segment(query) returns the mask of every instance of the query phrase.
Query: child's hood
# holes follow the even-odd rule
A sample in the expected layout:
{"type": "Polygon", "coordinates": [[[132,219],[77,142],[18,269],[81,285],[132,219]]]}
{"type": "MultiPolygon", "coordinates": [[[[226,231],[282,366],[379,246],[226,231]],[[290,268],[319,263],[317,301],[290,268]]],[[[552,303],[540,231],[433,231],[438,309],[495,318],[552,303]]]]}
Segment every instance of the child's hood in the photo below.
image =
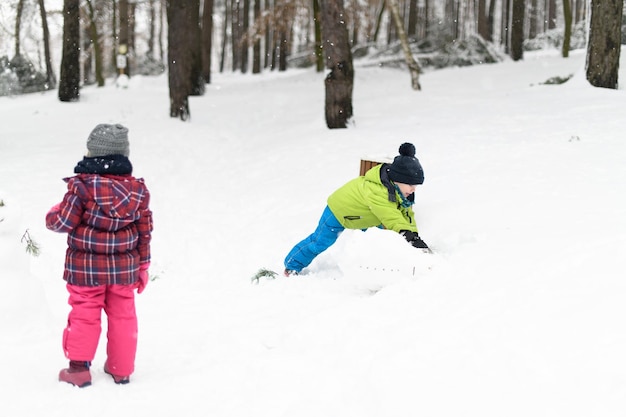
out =
{"type": "Polygon", "coordinates": [[[134,216],[139,209],[140,205],[146,194],[147,190],[142,180],[129,176],[107,176],[87,174],[80,174],[67,180],[69,189],[74,191],[83,201],[93,200],[105,214],[113,218],[119,218],[121,219],[134,216]]]}

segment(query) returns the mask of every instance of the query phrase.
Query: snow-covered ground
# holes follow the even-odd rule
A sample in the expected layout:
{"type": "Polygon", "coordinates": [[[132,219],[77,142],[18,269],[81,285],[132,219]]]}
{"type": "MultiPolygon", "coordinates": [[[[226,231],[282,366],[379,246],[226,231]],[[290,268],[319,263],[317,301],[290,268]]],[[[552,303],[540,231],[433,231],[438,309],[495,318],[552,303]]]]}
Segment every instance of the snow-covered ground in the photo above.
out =
{"type": "Polygon", "coordinates": [[[625,91],[593,88],[584,81],[584,50],[565,60],[552,51],[529,54],[522,61],[429,72],[421,77],[423,92],[411,91],[409,73],[390,69],[356,67],[354,98],[355,123],[350,129],[330,130],[325,127],[323,74],[301,69],[261,75],[215,74],[204,96],[191,98],[191,122],[170,119],[167,78],[132,78],[128,88],[83,88],[79,103],[60,103],[55,92],[0,99],[0,263],[0,415],[10,417],[130,416],[305,417],[508,416],[623,417],[626,409],[626,192],[625,91]],[[105,336],[93,364],[93,385],[82,390],[57,381],[58,370],[67,364],[60,346],[69,306],[62,276],[66,236],[45,230],[44,215],[66,192],[63,181],[84,154],[87,135],[97,123],[118,123],[129,126],[134,175],[144,177],[151,191],[154,216],[152,283],[137,299],[140,330],[136,370],[129,385],[118,386],[103,372],[105,336]],[[420,233],[436,254],[420,254],[391,231],[348,231],[300,277],[250,280],[261,267],[280,271],[288,249],[313,230],[329,193],[358,174],[361,157],[393,157],[403,141],[414,142],[427,179],[417,191],[415,209],[420,233]],[[39,257],[28,256],[21,239],[26,230],[42,249],[39,257]],[[541,85],[550,77],[574,74],[564,85],[541,85]]]}

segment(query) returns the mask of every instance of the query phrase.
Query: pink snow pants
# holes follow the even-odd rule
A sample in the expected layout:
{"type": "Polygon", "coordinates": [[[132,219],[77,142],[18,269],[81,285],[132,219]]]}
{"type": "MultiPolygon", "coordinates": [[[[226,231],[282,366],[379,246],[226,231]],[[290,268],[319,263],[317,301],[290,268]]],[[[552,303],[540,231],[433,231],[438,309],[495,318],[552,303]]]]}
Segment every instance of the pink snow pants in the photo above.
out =
{"type": "Polygon", "coordinates": [[[63,334],[63,349],[66,356],[70,360],[91,362],[94,358],[101,332],[101,312],[104,308],[107,317],[108,326],[107,333],[107,368],[111,373],[121,376],[129,376],[133,373],[137,342],[138,329],[134,295],[135,285],[104,285],[92,287],[67,284],[67,289],[69,293],[69,303],[72,309],[69,314],[67,326],[63,334]]]}

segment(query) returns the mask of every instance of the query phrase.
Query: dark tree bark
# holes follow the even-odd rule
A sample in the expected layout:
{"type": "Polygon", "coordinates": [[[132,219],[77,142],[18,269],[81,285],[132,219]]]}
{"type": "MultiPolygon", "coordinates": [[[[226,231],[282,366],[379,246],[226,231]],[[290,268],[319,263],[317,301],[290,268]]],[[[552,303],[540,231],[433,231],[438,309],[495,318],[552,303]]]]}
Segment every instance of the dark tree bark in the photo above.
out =
{"type": "MultiPolygon", "coordinates": [[[[252,70],[252,74],[257,74],[261,73],[261,41],[258,33],[253,40],[253,47],[252,70]]],[[[254,0],[253,11],[254,21],[259,22],[261,15],[261,0],[254,0]]]]}
{"type": "Polygon", "coordinates": [[[591,0],[591,15],[589,39],[587,50],[587,61],[586,76],[588,81],[594,86],[614,89],[618,88],[618,74],[620,54],[621,27],[623,4],[623,0],[591,0]]]}
{"type": "Polygon", "coordinates": [[[116,73],[118,72],[117,65],[118,45],[119,45],[118,40],[119,40],[118,36],[117,15],[117,9],[118,9],[116,0],[112,0],[112,16],[111,20],[112,34],[112,43],[113,47],[112,50],[111,63],[111,67],[112,71],[116,73]]]}
{"type": "Polygon", "coordinates": [[[190,77],[191,71],[191,50],[188,46],[187,36],[190,10],[188,2],[176,0],[167,0],[168,38],[168,59],[169,81],[170,109],[170,117],[178,117],[185,122],[190,116],[190,112],[188,98],[191,87],[190,77]]]}
{"type": "Polygon", "coordinates": [[[537,36],[538,32],[538,0],[532,0],[529,9],[530,16],[529,17],[529,25],[528,38],[533,39],[537,36]]]}
{"type": "Polygon", "coordinates": [[[487,21],[487,25],[488,37],[484,39],[488,41],[493,41],[494,27],[496,0],[490,0],[487,21]]]}
{"type": "Polygon", "coordinates": [[[187,16],[188,20],[188,34],[187,47],[190,48],[191,55],[190,82],[191,88],[188,94],[196,96],[203,95],[205,91],[205,83],[202,71],[202,56],[200,18],[200,0],[188,0],[189,3],[187,16]]]}
{"type": "Polygon", "coordinates": [[[321,27],[320,0],[313,0],[313,8],[314,30],[315,53],[316,69],[317,72],[322,72],[324,69],[324,60],[323,53],[321,27]]]}
{"type": "Polygon", "coordinates": [[[564,23],[565,25],[564,30],[564,34],[562,48],[562,56],[566,58],[569,56],[569,52],[571,39],[572,21],[572,12],[571,7],[570,0],[563,0],[564,23]]]}
{"type": "Polygon", "coordinates": [[[214,0],[204,0],[204,4],[202,20],[202,75],[205,83],[211,83],[211,69],[212,59],[211,61],[212,45],[213,19],[212,19],[214,3],[214,0]]]}
{"type": "Polygon", "coordinates": [[[17,4],[16,10],[15,31],[15,56],[20,56],[21,54],[20,40],[21,30],[21,26],[22,16],[24,4],[24,0],[19,0],[17,4]]]}
{"type": "Polygon", "coordinates": [[[524,24],[525,4],[525,0],[513,0],[513,6],[511,22],[511,56],[514,61],[517,61],[523,59],[524,24]]]}
{"type": "Polygon", "coordinates": [[[343,4],[343,0],[320,0],[322,19],[322,29],[323,49],[326,60],[326,68],[330,70],[325,79],[325,109],[326,121],[328,128],[346,128],[353,115],[352,98],[354,75],[354,71],[343,4]]]}
{"type": "Polygon", "coordinates": [[[89,20],[90,20],[88,28],[89,38],[90,38],[93,49],[95,61],[95,74],[97,85],[101,87],[105,85],[105,80],[103,74],[103,56],[100,38],[96,22],[96,14],[91,0],[87,0],[86,3],[88,10],[89,20]]]}
{"type": "Polygon", "coordinates": [[[417,37],[417,27],[418,5],[418,0],[409,0],[409,10],[408,17],[407,32],[406,30],[408,38],[416,41],[417,37]]]}
{"type": "Polygon", "coordinates": [[[80,80],[80,32],[79,9],[80,0],[64,0],[63,14],[64,16],[62,58],[58,96],[60,101],[67,102],[75,101],[79,100],[80,80]]]}
{"type": "Polygon", "coordinates": [[[273,31],[270,24],[271,0],[264,0],[265,19],[265,27],[266,27],[264,43],[265,47],[264,61],[263,68],[272,68],[273,55],[274,57],[273,48],[273,31]]]}
{"type": "Polygon", "coordinates": [[[488,40],[489,36],[487,21],[487,11],[486,0],[478,0],[477,15],[477,32],[484,40],[488,40]]]}
{"type": "Polygon", "coordinates": [[[289,54],[289,41],[287,33],[287,29],[284,27],[278,31],[279,38],[277,47],[278,53],[278,71],[287,71],[287,58],[289,54]]]}
{"type": "Polygon", "coordinates": [[[243,39],[247,39],[247,33],[249,28],[249,24],[250,4],[249,0],[243,0],[243,13],[241,21],[241,42],[240,40],[241,48],[241,73],[247,73],[248,69],[249,49],[248,42],[243,39]]]}
{"type": "Polygon", "coordinates": [[[119,73],[129,76],[131,75],[130,68],[130,61],[128,58],[130,54],[131,48],[129,29],[130,28],[129,7],[128,0],[119,0],[118,4],[119,10],[119,23],[120,25],[119,29],[118,42],[119,48],[118,53],[125,56],[126,60],[126,68],[118,68],[119,73]]]}
{"type": "Polygon", "coordinates": [[[44,52],[46,68],[46,75],[47,89],[52,89],[56,88],[56,78],[53,69],[51,54],[50,49],[50,37],[49,30],[47,22],[47,15],[44,3],[44,0],[38,0],[40,11],[42,23],[43,36],[44,52]]]}
{"type": "Polygon", "coordinates": [[[379,35],[382,24],[382,20],[384,12],[386,9],[386,0],[382,0],[380,8],[377,14],[377,15],[373,37],[373,41],[375,44],[378,40],[379,35]]]}
{"type": "Polygon", "coordinates": [[[230,16],[230,7],[228,1],[229,0],[225,0],[224,14],[224,18],[222,28],[221,54],[220,56],[219,71],[221,73],[223,72],[225,67],[226,51],[228,40],[228,33],[227,29],[230,16]]]}

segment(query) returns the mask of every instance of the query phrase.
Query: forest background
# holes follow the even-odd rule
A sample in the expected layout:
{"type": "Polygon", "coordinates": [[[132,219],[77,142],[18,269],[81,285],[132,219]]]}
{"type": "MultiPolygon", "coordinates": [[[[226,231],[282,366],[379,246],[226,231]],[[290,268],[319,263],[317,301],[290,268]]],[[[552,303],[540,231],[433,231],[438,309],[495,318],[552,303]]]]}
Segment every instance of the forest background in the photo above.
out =
{"type": "MultiPolygon", "coordinates": [[[[341,2],[340,18],[347,34],[351,58],[366,58],[377,66],[406,66],[400,39],[404,34],[420,70],[497,62],[509,56],[514,60],[523,59],[523,51],[558,47],[566,58],[570,50],[584,48],[587,44],[590,8],[593,4],[584,0],[563,1],[551,0],[372,0],[343,2],[289,0],[192,0],[181,2],[157,0],[11,0],[0,3],[0,95],[11,95],[57,88],[63,52],[64,31],[75,34],[76,68],[69,67],[73,77],[69,93],[59,92],[61,101],[78,101],[80,86],[96,83],[102,87],[108,78],[126,83],[126,77],[137,74],[157,75],[166,71],[168,61],[190,59],[193,63],[185,73],[190,85],[184,85],[185,95],[204,95],[204,85],[211,82],[211,72],[237,71],[254,74],[297,67],[315,67],[317,71],[324,71],[323,40],[329,38],[320,33],[320,7],[341,2]],[[182,30],[176,31],[174,8],[182,5],[186,8],[182,30]],[[77,28],[64,28],[64,15],[75,14],[79,23],[77,28]],[[393,5],[399,10],[400,26],[393,24],[393,5]],[[176,56],[181,50],[192,57],[176,56]],[[169,43],[175,46],[168,51],[169,43]]],[[[617,33],[623,43],[622,16],[623,0],[609,2],[614,9],[619,8],[619,26],[605,30],[617,33]]],[[[187,118],[173,106],[170,116],[187,118]]],[[[614,48],[618,55],[612,59],[619,62],[619,48],[614,48]]],[[[333,63],[326,62],[326,67],[332,69],[333,63]]]]}

